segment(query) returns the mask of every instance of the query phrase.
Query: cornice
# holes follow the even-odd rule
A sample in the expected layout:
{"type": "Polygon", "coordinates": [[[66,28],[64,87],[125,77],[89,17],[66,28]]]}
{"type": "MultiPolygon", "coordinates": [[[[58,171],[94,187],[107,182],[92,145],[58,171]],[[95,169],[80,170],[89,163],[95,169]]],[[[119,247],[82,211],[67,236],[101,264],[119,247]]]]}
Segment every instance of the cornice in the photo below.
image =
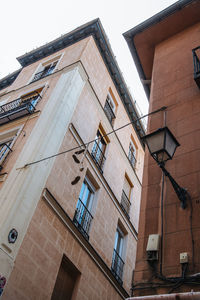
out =
{"type": "MultiPolygon", "coordinates": [[[[129,92],[112,50],[108,39],[106,35],[102,25],[99,19],[94,20],[85,24],[70,32],[36,49],[17,58],[17,59],[23,68],[33,63],[54,53],[80,41],[92,35],[106,66],[109,73],[113,81],[129,117],[131,121],[137,120],[140,116],[133,102],[133,100],[129,92]]],[[[133,126],[139,139],[141,144],[144,149],[144,144],[141,138],[145,133],[144,128],[142,122],[138,121],[135,125],[134,123],[133,126]]],[[[0,83],[1,86],[1,80],[0,83]]]]}

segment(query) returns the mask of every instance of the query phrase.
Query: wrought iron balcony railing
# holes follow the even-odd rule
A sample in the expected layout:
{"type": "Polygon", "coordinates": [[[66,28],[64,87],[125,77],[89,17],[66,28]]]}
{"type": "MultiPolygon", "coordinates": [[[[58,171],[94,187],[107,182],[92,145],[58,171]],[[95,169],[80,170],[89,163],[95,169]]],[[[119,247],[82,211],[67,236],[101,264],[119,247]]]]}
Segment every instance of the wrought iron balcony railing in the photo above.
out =
{"type": "Polygon", "coordinates": [[[128,158],[133,168],[135,168],[136,164],[136,159],[133,151],[131,147],[129,149],[128,158]]]}
{"type": "Polygon", "coordinates": [[[125,190],[122,190],[121,203],[120,203],[122,208],[124,212],[127,216],[129,219],[129,215],[131,203],[126,194],[124,191],[125,190]]]}
{"type": "Polygon", "coordinates": [[[52,74],[52,73],[55,68],[55,66],[52,66],[48,68],[43,70],[43,71],[36,73],[33,78],[31,82],[33,82],[43,78],[51,74],[52,74]]]}
{"type": "Polygon", "coordinates": [[[199,88],[200,88],[200,46],[192,50],[193,54],[194,71],[194,79],[199,88]]]}
{"type": "Polygon", "coordinates": [[[0,171],[1,171],[3,167],[2,168],[2,164],[6,157],[12,149],[10,147],[12,143],[13,140],[11,140],[4,143],[1,143],[0,146],[0,171]]]}
{"type": "Polygon", "coordinates": [[[37,95],[34,91],[34,93],[32,93],[27,97],[23,101],[23,98],[19,98],[13,101],[8,103],[1,106],[0,107],[0,125],[1,125],[8,122],[23,116],[29,114],[33,113],[35,109],[35,106],[37,102],[40,97],[40,96],[39,92],[37,95]]]}
{"type": "Polygon", "coordinates": [[[82,199],[79,199],[77,205],[77,206],[73,220],[74,224],[78,227],[79,231],[84,235],[86,239],[89,239],[89,231],[93,217],[87,208],[81,200],[82,199]]]}
{"type": "Polygon", "coordinates": [[[108,100],[106,100],[104,108],[105,113],[108,118],[110,123],[111,123],[112,126],[113,124],[113,120],[115,119],[115,115],[112,109],[112,108],[109,103],[108,100]]]}
{"type": "Polygon", "coordinates": [[[96,141],[95,141],[93,146],[91,154],[97,166],[102,173],[103,173],[103,166],[106,158],[105,157],[101,149],[96,141]]]}
{"type": "Polygon", "coordinates": [[[123,273],[124,262],[120,256],[115,249],[114,249],[113,253],[112,262],[111,270],[118,282],[122,285],[123,283],[122,279],[123,273]]]}

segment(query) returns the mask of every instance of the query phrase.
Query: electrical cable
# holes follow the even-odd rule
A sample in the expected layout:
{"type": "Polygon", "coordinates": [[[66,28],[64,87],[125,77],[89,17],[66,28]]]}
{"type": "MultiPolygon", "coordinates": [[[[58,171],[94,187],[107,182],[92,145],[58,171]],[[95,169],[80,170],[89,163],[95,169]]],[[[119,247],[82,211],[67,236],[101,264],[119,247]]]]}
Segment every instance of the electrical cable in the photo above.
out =
{"type": "MultiPolygon", "coordinates": [[[[90,141],[84,144],[82,144],[78,146],[63,151],[52,155],[41,159],[39,160],[34,161],[26,164],[22,167],[16,168],[18,169],[22,169],[27,167],[28,166],[39,163],[52,158],[56,157],[60,155],[62,155],[69,152],[74,151],[82,147],[86,147],[90,144],[100,139],[98,138],[95,139],[90,141]]],[[[116,129],[115,129],[108,133],[100,137],[101,138],[107,137],[107,136],[112,134],[132,124],[136,123],[143,118],[147,117],[148,116],[159,112],[167,109],[167,107],[165,106],[162,107],[152,112],[140,117],[135,120],[124,125],[116,129]]]]}

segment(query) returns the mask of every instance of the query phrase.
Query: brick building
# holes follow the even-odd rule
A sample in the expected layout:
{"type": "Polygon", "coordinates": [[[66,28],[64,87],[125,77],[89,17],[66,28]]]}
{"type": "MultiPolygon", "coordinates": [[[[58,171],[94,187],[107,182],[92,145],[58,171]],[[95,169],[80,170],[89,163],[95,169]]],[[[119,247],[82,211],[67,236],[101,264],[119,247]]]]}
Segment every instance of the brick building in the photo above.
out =
{"type": "Polygon", "coordinates": [[[0,290],[3,300],[44,299],[124,299],[130,295],[130,291],[135,260],[144,151],[141,137],[144,133],[143,124],[136,120],[139,116],[123,79],[100,21],[97,19],[49,43],[18,58],[22,68],[0,80],[0,161],[1,165],[0,182],[1,187],[0,194],[1,207],[0,214],[0,290]],[[115,132],[113,130],[133,121],[129,126],[115,132]]]}
{"type": "MultiPolygon", "coordinates": [[[[178,197],[173,188],[168,176],[164,174],[146,148],[145,157],[138,240],[136,263],[133,290],[135,295],[152,295],[179,292],[187,292],[199,290],[200,284],[200,258],[199,254],[200,240],[200,222],[199,218],[200,210],[200,191],[199,187],[200,171],[199,157],[200,153],[200,52],[200,1],[194,0],[181,0],[172,5],[124,34],[148,98],[150,105],[150,112],[158,109],[164,106],[166,109],[148,118],[148,133],[153,133],[160,128],[168,127],[180,144],[175,153],[173,159],[165,163],[166,168],[181,188],[187,189],[186,196],[186,209],[182,208],[178,197]],[[153,236],[159,242],[150,248],[148,242],[153,236]],[[149,257],[149,249],[155,252],[155,256],[149,257]]],[[[167,297],[165,299],[199,299],[199,294],[193,297],[191,293],[179,296],[167,297]]],[[[154,296],[147,299],[158,299],[154,296]]]]}

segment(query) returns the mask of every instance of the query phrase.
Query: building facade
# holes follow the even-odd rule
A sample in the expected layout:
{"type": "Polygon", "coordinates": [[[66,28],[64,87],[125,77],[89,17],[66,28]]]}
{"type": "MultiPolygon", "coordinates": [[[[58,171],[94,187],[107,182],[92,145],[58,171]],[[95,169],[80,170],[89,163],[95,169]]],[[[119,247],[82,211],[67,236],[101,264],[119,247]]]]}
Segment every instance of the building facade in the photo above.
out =
{"type": "Polygon", "coordinates": [[[142,124],[137,120],[139,116],[123,79],[100,21],[97,19],[37,49],[18,58],[22,68],[0,81],[0,156],[1,162],[0,185],[1,214],[0,219],[0,286],[2,299],[116,299],[124,299],[130,295],[136,250],[144,151],[141,137],[144,133],[142,124]],[[115,130],[128,124],[124,129],[115,130]]]}
{"type": "MultiPolygon", "coordinates": [[[[200,168],[199,158],[200,140],[200,86],[199,82],[200,70],[200,42],[199,38],[200,30],[200,2],[193,0],[181,0],[142,23],[124,34],[137,67],[139,75],[144,86],[150,105],[150,112],[161,109],[163,110],[149,117],[148,126],[148,133],[152,133],[163,127],[168,127],[180,144],[172,160],[165,163],[165,167],[181,188],[187,189],[186,209],[182,208],[178,197],[169,179],[162,171],[146,149],[145,155],[143,184],[141,204],[138,242],[136,264],[133,289],[133,293],[138,296],[155,295],[147,299],[157,299],[156,294],[183,293],[199,290],[200,280],[199,236],[200,230],[199,214],[200,210],[199,202],[200,196],[199,184],[200,168]],[[151,250],[155,255],[151,256],[151,250]],[[155,242],[150,245],[151,241],[155,242]]],[[[192,293],[181,296],[177,299],[193,299],[192,293]]],[[[167,296],[166,299],[174,299],[176,298],[167,296]]],[[[196,300],[200,296],[194,294],[196,300]]]]}

